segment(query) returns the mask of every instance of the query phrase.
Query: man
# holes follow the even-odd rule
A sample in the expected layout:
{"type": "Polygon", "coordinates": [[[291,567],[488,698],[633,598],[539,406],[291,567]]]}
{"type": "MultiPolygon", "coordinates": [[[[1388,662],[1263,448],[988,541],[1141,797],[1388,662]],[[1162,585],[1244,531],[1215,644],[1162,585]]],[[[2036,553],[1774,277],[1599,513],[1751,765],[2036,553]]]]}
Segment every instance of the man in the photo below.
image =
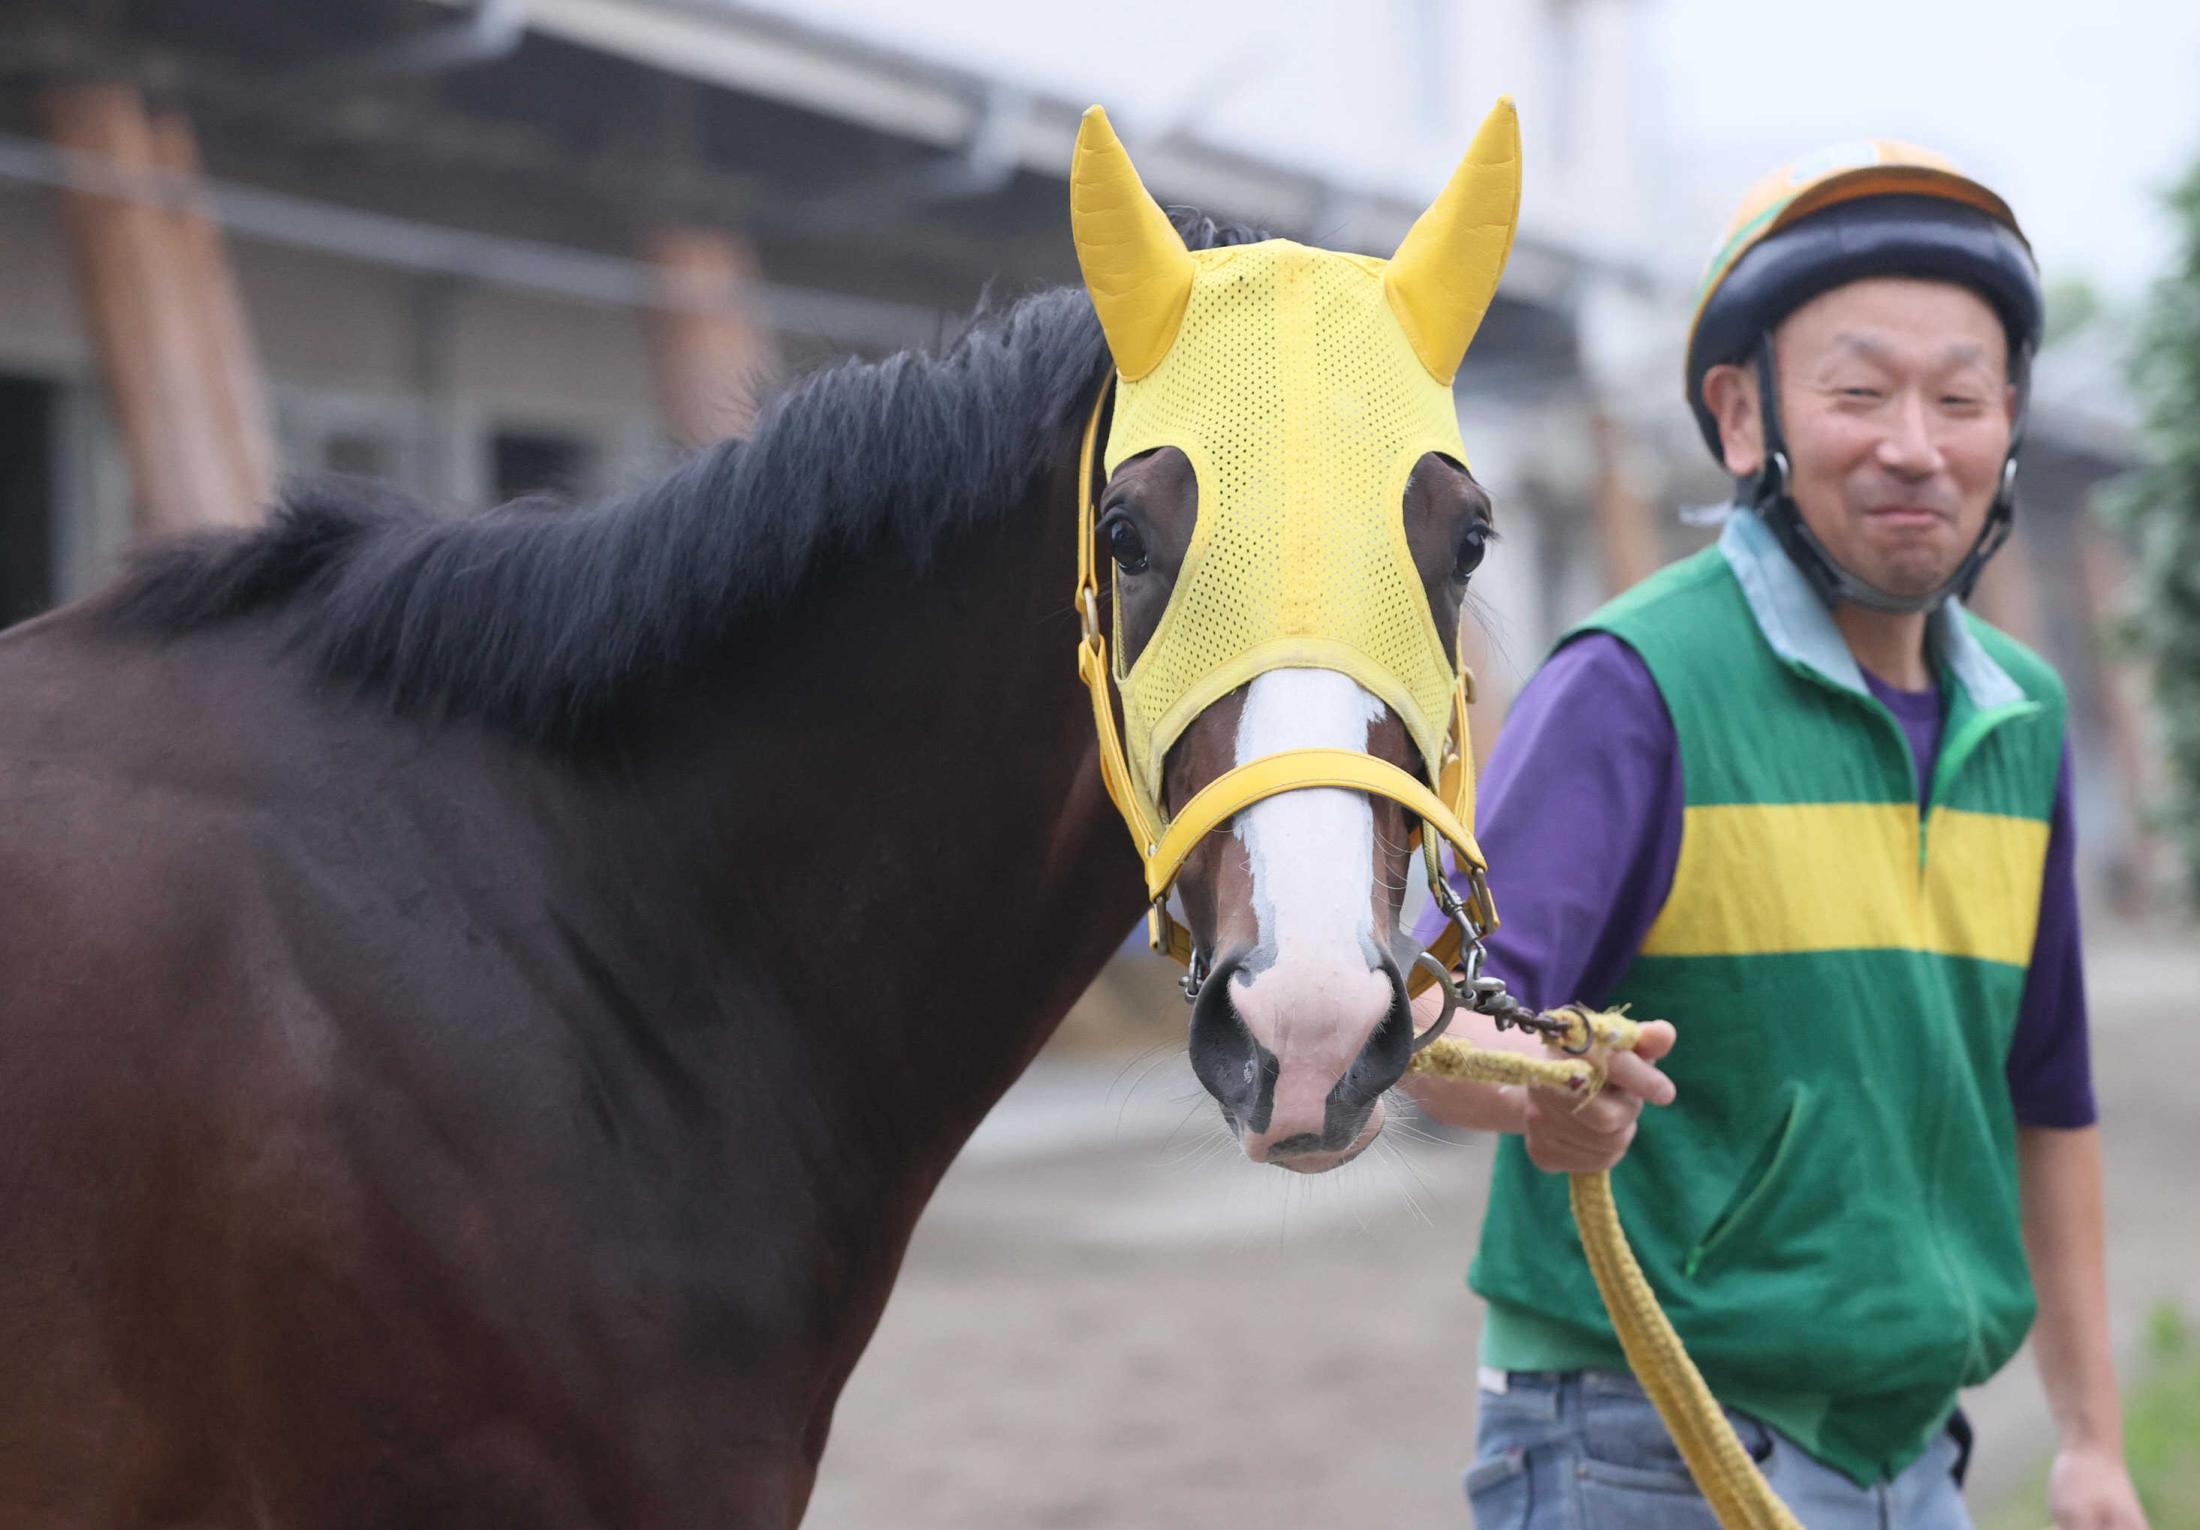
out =
{"type": "Polygon", "coordinates": [[[1775,174],[1748,199],[1708,272],[1688,350],[1687,393],[1707,443],[1737,480],[1737,502],[1719,542],[1616,599],[1571,632],[1520,697],[1484,777],[1479,825],[1502,918],[1489,968],[1538,1007],[1579,999],[1663,1018],[1595,1102],[1424,1080],[1413,1089],[1439,1120],[1505,1131],[1471,1284],[1486,1298],[1478,1454],[1466,1487],[1482,1526],[1714,1525],[1618,1349],[1569,1218],[1563,1172],[1611,1168],[1631,1240],[1678,1331],[1773,1486],[1810,1527],[1968,1525],[1959,1484],[1969,1436],[1956,1396],[1999,1370],[2031,1328],[2060,1440],[2050,1490],[2058,1527],[2142,1527],[2125,1466],[2105,1315],[2099,1154],[2088,1063],[2061,684],[2039,658],[1957,604],[2007,533],[2027,374],[2042,307],[2031,252],[2006,204],[1933,154],[1880,142],[1775,174]]]}

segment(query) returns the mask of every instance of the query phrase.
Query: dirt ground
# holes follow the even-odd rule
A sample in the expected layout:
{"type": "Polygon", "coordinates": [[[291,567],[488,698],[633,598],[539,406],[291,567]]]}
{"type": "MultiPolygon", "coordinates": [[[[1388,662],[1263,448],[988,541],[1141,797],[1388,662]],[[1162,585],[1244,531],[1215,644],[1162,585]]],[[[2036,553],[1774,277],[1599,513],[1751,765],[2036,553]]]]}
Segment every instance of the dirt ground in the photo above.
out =
{"type": "MultiPolygon", "coordinates": [[[[927,1212],[878,1335],[843,1398],[807,1524],[827,1530],[963,1530],[967,1527],[1465,1526],[1457,1474],[1470,1453],[1478,1305],[1462,1282],[1481,1211],[1489,1148],[1485,1140],[1408,1140],[1401,1134],[1339,1173],[1308,1181],[1245,1163],[1192,1080],[1176,1033],[1183,1011],[1164,974],[1135,966],[1114,974],[978,1134],[927,1212]],[[1125,1055],[1156,1009],[1167,1018],[1171,1041],[1125,1055]]],[[[2200,1314],[2200,1221],[2192,1079],[2200,1072],[2200,958],[2186,933],[2096,940],[2089,955],[2098,1081],[2107,1137],[2114,1324],[2126,1352],[2153,1301],[2169,1298],[2200,1314]]],[[[2032,1472],[2052,1435],[2027,1356],[1968,1401],[1982,1437],[1972,1498],[1986,1507],[2032,1472]]]]}

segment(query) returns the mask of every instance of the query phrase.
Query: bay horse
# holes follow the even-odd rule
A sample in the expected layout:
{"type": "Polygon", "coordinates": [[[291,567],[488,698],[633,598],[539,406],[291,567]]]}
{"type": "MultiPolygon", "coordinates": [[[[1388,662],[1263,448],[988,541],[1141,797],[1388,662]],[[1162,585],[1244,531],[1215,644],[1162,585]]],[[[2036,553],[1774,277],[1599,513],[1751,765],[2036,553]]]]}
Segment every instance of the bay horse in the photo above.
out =
{"type": "MultiPolygon", "coordinates": [[[[952,1157],[1132,926],[1143,905],[1136,862],[1100,786],[1090,710],[1070,675],[1082,428],[1102,397],[1110,359],[1087,294],[1068,288],[983,316],[945,353],[832,368],[776,400],[749,438],[706,449],[648,488],[584,509],[529,503],[453,520],[359,481],[294,485],[263,527],[152,545],[112,588],[0,636],[0,1356],[0,1521],[12,1526],[789,1526],[802,1516],[837,1396],[880,1314],[917,1216],[952,1157]]],[[[1216,834],[1183,873],[1187,921],[1212,949],[1275,917],[1397,929],[1408,837],[1397,806],[1336,792],[1358,813],[1276,817],[1264,886],[1241,836],[1216,834]]],[[[1377,1004],[1312,1094],[1225,1002],[1198,1011],[1194,1057],[1261,1155],[1321,1168],[1362,1132],[1406,1060],[1396,962],[1376,955],[1377,1004]]],[[[1227,768],[1244,739],[1339,741],[1411,763],[1398,721],[1310,671],[1267,676],[1209,709],[1169,755],[1172,799],[1227,768]]],[[[1489,503],[1460,465],[1430,458],[1405,489],[1407,536],[1447,629],[1488,529],[1489,503]]],[[[1102,556],[1174,558],[1193,516],[1193,479],[1163,450],[1118,473],[1102,556]]],[[[1251,237],[1193,221],[1195,249],[1251,237]]]]}

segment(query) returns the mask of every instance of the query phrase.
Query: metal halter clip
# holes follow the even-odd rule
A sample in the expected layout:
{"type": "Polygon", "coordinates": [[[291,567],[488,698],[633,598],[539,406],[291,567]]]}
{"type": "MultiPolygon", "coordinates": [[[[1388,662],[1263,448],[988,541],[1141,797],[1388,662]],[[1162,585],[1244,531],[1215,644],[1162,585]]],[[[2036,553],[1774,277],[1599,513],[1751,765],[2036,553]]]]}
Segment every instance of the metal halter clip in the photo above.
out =
{"type": "MultiPolygon", "coordinates": [[[[1430,881],[1432,896],[1441,911],[1459,927],[1462,935],[1462,954],[1473,952],[1473,968],[1468,974],[1470,982],[1479,970],[1482,938],[1494,921],[1492,904],[1485,877],[1479,868],[1469,866],[1463,870],[1473,896],[1473,904],[1463,901],[1432,858],[1430,881]]],[[[1424,824],[1423,835],[1432,835],[1435,831],[1424,824]]]]}
{"type": "Polygon", "coordinates": [[[1538,1035],[1567,1051],[1581,1054],[1564,1044],[1573,1026],[1563,1016],[1536,1012],[1508,992],[1502,980],[1493,975],[1473,979],[1468,1004],[1475,1012],[1488,1016],[1500,1030],[1515,1028],[1538,1035]]]}
{"type": "Polygon", "coordinates": [[[1443,999],[1442,1012],[1433,1024],[1414,1038],[1411,1049],[1414,1054],[1422,1051],[1444,1033],[1462,1003],[1461,993],[1451,974],[1433,954],[1424,951],[1415,960],[1414,967],[1429,972],[1443,999]]]}
{"type": "MultiPolygon", "coordinates": [[[[1439,908],[1461,928],[1461,954],[1457,974],[1441,973],[1439,979],[1445,991],[1445,1010],[1438,1023],[1416,1040],[1416,1050],[1433,1040],[1449,1022],[1456,1007],[1490,1017],[1499,1029],[1518,1028],[1562,1043],[1572,1027],[1564,1018],[1539,1014],[1511,995],[1502,979],[1482,974],[1487,952],[1483,937],[1487,927],[1474,916],[1489,911],[1490,900],[1485,879],[1477,868],[1466,869],[1474,899],[1471,908],[1443,877],[1432,881],[1432,891],[1439,908]]],[[[1415,964],[1437,972],[1441,964],[1425,952],[1415,964]]]]}
{"type": "Polygon", "coordinates": [[[1209,975],[1209,965],[1206,953],[1195,946],[1192,952],[1183,975],[1178,981],[1187,1003],[1195,1003],[1209,975]]]}

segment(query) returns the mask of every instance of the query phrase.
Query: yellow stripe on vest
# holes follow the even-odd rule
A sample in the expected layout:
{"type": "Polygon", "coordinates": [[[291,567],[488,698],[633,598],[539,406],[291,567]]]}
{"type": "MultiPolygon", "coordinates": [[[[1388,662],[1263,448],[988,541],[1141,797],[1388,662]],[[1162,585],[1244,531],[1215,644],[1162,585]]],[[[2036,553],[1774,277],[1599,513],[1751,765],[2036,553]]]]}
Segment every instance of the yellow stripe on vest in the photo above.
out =
{"type": "Polygon", "coordinates": [[[1863,949],[1908,949],[2023,965],[2030,961],[2049,825],[2039,820],[1947,809],[1935,810],[1929,840],[1930,857],[1920,877],[1916,814],[1907,804],[1832,803],[1688,807],[1672,889],[1641,950],[1645,956],[1716,956],[1863,949]]]}
{"type": "Polygon", "coordinates": [[[1929,938],[1925,949],[2027,966],[2032,958],[2050,826],[2045,820],[1941,808],[1931,818],[1928,840],[1929,865],[1924,890],[1929,938]]]}

